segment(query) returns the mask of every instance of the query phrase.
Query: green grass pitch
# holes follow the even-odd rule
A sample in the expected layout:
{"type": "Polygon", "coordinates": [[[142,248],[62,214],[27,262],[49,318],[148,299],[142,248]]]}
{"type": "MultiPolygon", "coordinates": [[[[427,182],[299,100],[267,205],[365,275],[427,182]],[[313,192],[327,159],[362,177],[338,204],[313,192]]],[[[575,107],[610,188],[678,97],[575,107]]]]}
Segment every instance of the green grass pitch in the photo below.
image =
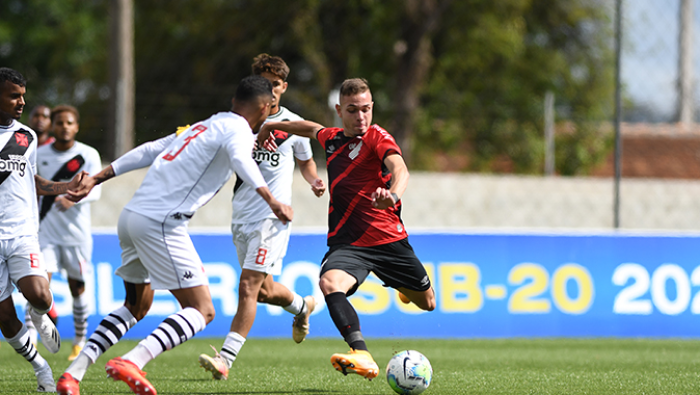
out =
{"type": "MultiPolygon", "coordinates": [[[[146,366],[149,378],[160,394],[394,394],[385,381],[383,370],[394,351],[414,349],[426,354],[434,369],[433,382],[425,394],[681,394],[700,393],[700,340],[578,339],[422,340],[392,339],[368,339],[368,345],[380,367],[380,376],[371,382],[352,375],[345,377],[330,366],[330,354],[348,350],[341,339],[310,339],[299,345],[288,339],[249,338],[232,369],[228,381],[213,381],[210,375],[198,366],[197,358],[200,353],[212,353],[209,343],[220,348],[223,339],[196,338],[163,354],[146,366]]],[[[3,341],[0,350],[0,393],[17,394],[35,394],[36,382],[30,366],[3,341]]],[[[103,367],[109,358],[123,354],[136,344],[132,341],[124,341],[112,348],[91,367],[81,385],[81,394],[130,394],[127,385],[107,378],[103,367]]],[[[66,359],[70,351],[70,340],[65,338],[63,348],[57,355],[51,355],[40,345],[39,350],[49,361],[57,379],[69,364],[66,359]]]]}

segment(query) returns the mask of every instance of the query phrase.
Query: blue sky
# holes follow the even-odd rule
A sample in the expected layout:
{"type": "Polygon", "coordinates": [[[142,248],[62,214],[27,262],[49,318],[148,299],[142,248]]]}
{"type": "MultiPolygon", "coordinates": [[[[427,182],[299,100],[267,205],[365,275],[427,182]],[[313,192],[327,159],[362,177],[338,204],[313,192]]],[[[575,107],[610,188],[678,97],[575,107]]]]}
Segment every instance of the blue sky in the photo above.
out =
{"type": "MultiPolygon", "coordinates": [[[[675,112],[677,96],[676,88],[678,60],[679,11],[680,0],[624,0],[623,9],[623,40],[622,79],[625,91],[635,102],[646,104],[665,116],[671,117],[675,112]]],[[[693,0],[694,28],[693,56],[694,72],[694,86],[695,108],[700,107],[700,91],[698,84],[700,77],[700,0],[693,0]]]]}

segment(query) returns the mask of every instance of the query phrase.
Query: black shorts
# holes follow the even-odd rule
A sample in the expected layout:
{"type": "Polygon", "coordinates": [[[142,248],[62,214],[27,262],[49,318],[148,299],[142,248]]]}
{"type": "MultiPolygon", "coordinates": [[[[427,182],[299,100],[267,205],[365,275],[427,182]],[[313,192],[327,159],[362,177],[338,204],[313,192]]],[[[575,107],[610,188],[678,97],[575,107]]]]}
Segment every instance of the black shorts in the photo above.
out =
{"type": "Polygon", "coordinates": [[[357,284],[346,294],[349,296],[355,293],[358,287],[363,283],[370,272],[374,273],[385,285],[394,288],[405,288],[416,291],[427,291],[431,286],[426,270],[415,254],[407,239],[403,239],[392,243],[370,247],[362,247],[345,244],[331,246],[323,259],[321,269],[321,276],[327,271],[335,269],[341,270],[356,278],[357,284]]]}

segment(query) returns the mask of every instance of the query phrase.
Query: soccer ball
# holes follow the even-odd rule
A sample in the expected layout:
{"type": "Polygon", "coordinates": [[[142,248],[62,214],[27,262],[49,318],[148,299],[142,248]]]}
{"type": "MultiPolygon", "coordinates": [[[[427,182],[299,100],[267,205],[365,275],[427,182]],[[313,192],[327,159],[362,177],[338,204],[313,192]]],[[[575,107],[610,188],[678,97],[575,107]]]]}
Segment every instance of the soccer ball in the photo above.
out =
{"type": "Polygon", "coordinates": [[[428,388],[432,379],[432,368],[429,361],[424,355],[417,351],[412,350],[408,350],[397,353],[393,356],[387,365],[386,372],[387,380],[390,387],[399,394],[411,395],[420,394],[428,388]]]}

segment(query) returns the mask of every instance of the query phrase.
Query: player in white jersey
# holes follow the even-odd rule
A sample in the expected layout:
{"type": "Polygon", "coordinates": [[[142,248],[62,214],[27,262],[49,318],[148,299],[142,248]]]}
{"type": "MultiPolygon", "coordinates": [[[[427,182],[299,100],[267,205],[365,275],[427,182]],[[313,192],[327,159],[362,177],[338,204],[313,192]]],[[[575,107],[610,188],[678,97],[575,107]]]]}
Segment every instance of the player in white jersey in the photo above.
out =
{"type": "Polygon", "coordinates": [[[18,319],[11,294],[16,284],[31,306],[31,318],[40,334],[43,343],[50,352],[55,353],[60,349],[60,337],[54,325],[46,314],[53,306],[53,297],[50,291],[45,266],[38,243],[38,222],[37,195],[60,194],[68,193],[71,199],[78,200],[87,193],[84,172],[79,173],[69,182],[53,182],[36,175],[36,160],[37,138],[33,130],[17,121],[21,117],[25,104],[26,80],[15,70],[2,67],[0,71],[0,330],[10,345],[31,364],[37,377],[39,392],[55,392],[55,386],[50,367],[31,342],[26,326],[18,319]]]}
{"type": "MultiPolygon", "coordinates": [[[[92,272],[92,265],[91,202],[99,199],[102,186],[97,186],[80,203],[74,203],[63,196],[47,196],[42,198],[39,208],[40,225],[39,230],[39,241],[49,274],[54,273],[61,269],[66,271],[69,287],[73,300],[73,318],[75,335],[69,360],[75,359],[85,343],[87,332],[88,306],[85,294],[85,280],[92,272]]],[[[51,125],[55,140],[53,143],[39,147],[37,151],[38,161],[38,175],[54,181],[62,181],[70,179],[79,172],[84,170],[91,174],[97,174],[102,167],[99,153],[93,148],[74,139],[79,130],[79,112],[75,107],[64,105],[53,108],[50,115],[51,125]]]]}
{"type": "Polygon", "coordinates": [[[58,381],[57,389],[60,394],[79,395],[79,383],[88,367],[103,353],[123,336],[135,323],[146,315],[152,303],[154,289],[167,289],[176,297],[183,309],[165,319],[150,335],[124,356],[111,359],[105,368],[109,377],[126,382],[135,394],[157,393],[141,369],[150,361],[163,352],[183,343],[202,330],[213,319],[215,314],[203,265],[187,232],[187,224],[198,208],[206,204],[235,172],[247,183],[253,185],[278,218],[285,223],[292,219],[292,209],[273,197],[251,155],[254,144],[253,130],[257,131],[269,113],[273,86],[263,77],[251,76],[242,80],[236,91],[231,112],[219,113],[180,132],[145,146],[138,147],[117,160],[93,178],[97,184],[116,175],[151,164],[141,186],[119,216],[118,231],[122,253],[122,264],[115,273],[124,279],[126,290],[125,304],[105,317],[88,340],[85,347],[58,381]]]}
{"type": "MultiPolygon", "coordinates": [[[[230,330],[219,353],[212,357],[202,353],[199,358],[200,366],[211,372],[215,380],[228,379],[228,371],[239,353],[254,322],[258,302],[282,307],[295,316],[293,326],[293,338],[298,344],[304,340],[309,331],[309,317],[317,304],[311,295],[304,298],[274,280],[272,276],[281,274],[282,260],[286,254],[291,230],[291,223],[285,224],[274,215],[265,202],[256,194],[253,186],[238,178],[234,188],[232,226],[233,239],[242,271],[239,281],[239,295],[238,310],[232,321],[230,330]]],[[[283,133],[275,134],[278,149],[275,153],[259,147],[253,151],[253,157],[274,196],[286,204],[291,204],[293,172],[296,160],[303,176],[317,196],[321,196],[326,188],[323,180],[319,178],[308,138],[283,133]]],[[[266,121],[301,120],[300,116],[279,105],[280,97],[286,91],[289,68],[282,58],[261,53],[253,61],[252,72],[269,80],[273,87],[273,99],[271,113],[266,121]]]]}

